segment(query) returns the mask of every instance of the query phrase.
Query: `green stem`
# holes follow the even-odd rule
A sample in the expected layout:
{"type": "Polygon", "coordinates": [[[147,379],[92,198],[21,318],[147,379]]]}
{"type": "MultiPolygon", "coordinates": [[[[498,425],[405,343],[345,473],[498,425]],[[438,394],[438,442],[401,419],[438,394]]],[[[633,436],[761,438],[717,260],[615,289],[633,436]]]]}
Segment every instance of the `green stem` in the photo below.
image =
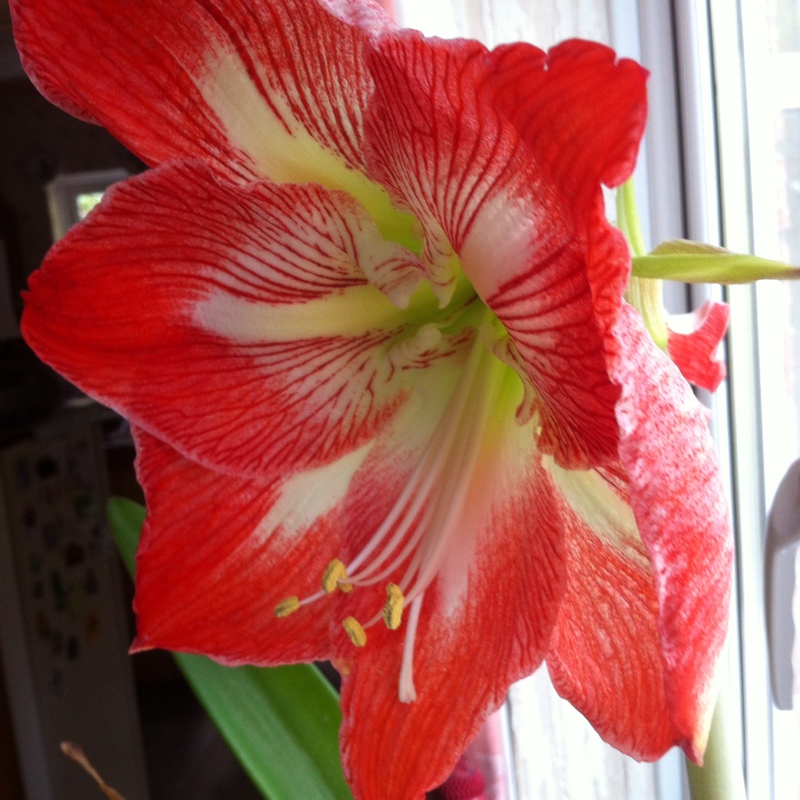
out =
{"type": "Polygon", "coordinates": [[[636,206],[633,178],[630,178],[618,187],[616,195],[617,217],[617,225],[627,238],[634,256],[638,257],[646,254],[646,249],[636,206]]]}
{"type": "Polygon", "coordinates": [[[722,685],[714,712],[703,767],[698,766],[687,759],[686,761],[691,800],[746,800],[746,795],[741,762],[737,726],[733,722],[730,706],[729,691],[727,685],[722,685]]]}
{"type": "MultiPolygon", "coordinates": [[[[662,280],[642,279],[632,274],[624,297],[641,315],[653,339],[661,350],[666,350],[668,335],[663,299],[662,280]]],[[[636,206],[633,179],[631,178],[618,187],[616,195],[617,226],[626,238],[635,260],[645,254],[646,249],[636,206]]]]}
{"type": "Polygon", "coordinates": [[[659,348],[666,351],[668,339],[668,331],[663,301],[663,281],[639,278],[635,276],[631,276],[625,296],[626,300],[638,310],[645,322],[651,336],[659,348]]]}

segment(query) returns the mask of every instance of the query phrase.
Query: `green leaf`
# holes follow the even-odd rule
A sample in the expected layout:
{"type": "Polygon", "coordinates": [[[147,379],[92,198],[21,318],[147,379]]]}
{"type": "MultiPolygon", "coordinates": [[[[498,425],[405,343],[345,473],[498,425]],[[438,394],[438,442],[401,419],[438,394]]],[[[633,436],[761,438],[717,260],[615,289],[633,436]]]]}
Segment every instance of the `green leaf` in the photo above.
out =
{"type": "Polygon", "coordinates": [[[137,503],[121,497],[114,497],[109,500],[107,508],[108,518],[116,544],[128,572],[132,577],[135,573],[135,558],[142,527],[146,514],[146,509],[137,503]]]}
{"type": "MultiPolygon", "coordinates": [[[[317,669],[310,665],[296,665],[272,668],[225,667],[205,657],[174,653],[177,662],[201,702],[256,785],[268,800],[350,800],[352,796],[343,776],[339,757],[337,737],[341,718],[337,695],[317,669]]],[[[108,516],[117,545],[130,574],[134,573],[135,554],[145,513],[143,506],[123,498],[111,498],[108,507],[108,516]]]]}
{"type": "Polygon", "coordinates": [[[632,273],[636,277],[665,279],[688,283],[718,283],[727,285],[753,282],[764,279],[800,279],[800,268],[781,262],[735,253],[715,246],[684,240],[671,240],[660,244],[651,254],[634,256],[632,260],[632,273]]]}

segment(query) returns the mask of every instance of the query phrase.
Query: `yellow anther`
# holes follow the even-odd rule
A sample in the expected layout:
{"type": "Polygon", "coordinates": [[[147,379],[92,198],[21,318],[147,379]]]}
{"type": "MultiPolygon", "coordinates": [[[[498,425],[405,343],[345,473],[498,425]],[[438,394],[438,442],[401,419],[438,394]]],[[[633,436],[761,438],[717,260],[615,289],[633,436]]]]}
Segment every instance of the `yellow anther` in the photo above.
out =
{"type": "Polygon", "coordinates": [[[405,599],[402,591],[398,585],[389,582],[386,587],[387,600],[383,609],[383,619],[387,627],[391,630],[397,630],[401,623],[404,604],[405,599]]]}
{"type": "Polygon", "coordinates": [[[346,582],[347,575],[345,566],[341,560],[337,559],[333,559],[328,565],[323,573],[322,582],[322,587],[326,593],[332,593],[337,587],[342,591],[346,593],[352,591],[353,585],[346,582]]]}
{"type": "Polygon", "coordinates": [[[290,596],[281,601],[275,608],[274,613],[276,617],[286,617],[298,610],[301,605],[298,596],[290,596]]]}
{"type": "Polygon", "coordinates": [[[353,644],[358,647],[362,647],[365,645],[367,637],[363,627],[354,617],[350,616],[344,619],[342,624],[350,639],[353,644]]]}

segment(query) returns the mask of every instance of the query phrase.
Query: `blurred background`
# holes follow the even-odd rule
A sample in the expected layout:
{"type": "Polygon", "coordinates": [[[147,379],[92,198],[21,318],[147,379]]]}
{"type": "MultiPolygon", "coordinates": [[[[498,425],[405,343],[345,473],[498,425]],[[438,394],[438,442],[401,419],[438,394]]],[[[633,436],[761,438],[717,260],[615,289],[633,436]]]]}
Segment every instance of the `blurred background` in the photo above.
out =
{"type": "Polygon", "coordinates": [[[116,415],[90,401],[39,363],[19,336],[18,323],[27,276],[38,267],[51,243],[91,209],[109,183],[142,170],[145,166],[101,128],[78,121],[43,100],[24,74],[14,46],[7,2],[0,3],[0,651],[0,798],[7,800],[68,800],[101,796],[90,779],[57,749],[61,740],[78,742],[105,779],[129,800],[260,798],[181,677],[168,653],[152,652],[129,657],[126,651],[133,637],[132,585],[119,560],[104,520],[108,494],[143,500],[133,472],[134,449],[125,425],[116,415]]]}

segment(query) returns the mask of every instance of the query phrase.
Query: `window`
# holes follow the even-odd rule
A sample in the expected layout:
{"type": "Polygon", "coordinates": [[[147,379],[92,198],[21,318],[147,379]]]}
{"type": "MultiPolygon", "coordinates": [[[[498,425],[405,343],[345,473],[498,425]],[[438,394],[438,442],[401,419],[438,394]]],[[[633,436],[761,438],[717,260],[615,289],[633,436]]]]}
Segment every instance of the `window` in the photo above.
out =
{"type": "Polygon", "coordinates": [[[100,201],[106,189],[112,184],[129,176],[128,171],[121,169],[114,169],[82,173],[73,173],[56,176],[46,187],[53,239],[59,240],[72,225],[84,219],[100,201]]]}
{"type": "MultiPolygon", "coordinates": [[[[795,644],[794,710],[777,710],[769,690],[769,667],[764,630],[763,554],[767,512],[786,469],[800,454],[800,288],[796,283],[765,282],[754,289],[738,289],[729,293],[735,307],[731,339],[732,434],[734,445],[741,556],[740,589],[745,767],[750,791],[768,798],[800,798],[800,768],[796,755],[800,748],[800,715],[797,677],[800,655],[795,644]]],[[[763,3],[741,0],[739,11],[740,36],[727,43],[717,39],[717,52],[733,67],[732,80],[719,73],[723,90],[719,99],[721,114],[729,113],[736,104],[734,82],[744,88],[739,112],[745,119],[746,138],[722,148],[723,202],[730,206],[726,213],[727,235],[735,249],[746,249],[750,243],[757,254],[800,264],[800,94],[796,78],[800,69],[800,6],[797,0],[773,0],[763,3]]],[[[718,3],[711,21],[722,27],[733,24],[718,3]]],[[[800,613],[800,598],[796,592],[793,599],[786,593],[779,601],[788,607],[793,601],[795,621],[800,613]]]]}

